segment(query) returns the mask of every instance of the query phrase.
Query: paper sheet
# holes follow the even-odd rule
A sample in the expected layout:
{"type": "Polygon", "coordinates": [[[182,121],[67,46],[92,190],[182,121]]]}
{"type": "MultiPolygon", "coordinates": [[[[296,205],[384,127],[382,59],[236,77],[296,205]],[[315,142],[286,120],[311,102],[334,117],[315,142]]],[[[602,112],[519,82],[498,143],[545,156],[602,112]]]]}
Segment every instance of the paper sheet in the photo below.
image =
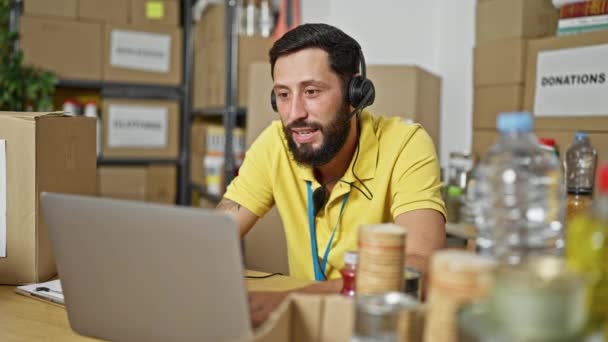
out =
{"type": "Polygon", "coordinates": [[[6,160],[6,140],[0,140],[0,257],[6,258],[7,236],[6,218],[7,210],[7,192],[6,167],[7,169],[6,160]]]}
{"type": "Polygon", "coordinates": [[[144,106],[122,105],[110,105],[108,111],[108,146],[113,147],[144,148],[165,148],[168,144],[168,108],[160,106],[144,106]]]}
{"type": "Polygon", "coordinates": [[[60,304],[64,304],[64,298],[61,283],[59,279],[54,280],[42,283],[32,284],[17,287],[16,291],[21,294],[30,295],[51,301],[60,304]]]}

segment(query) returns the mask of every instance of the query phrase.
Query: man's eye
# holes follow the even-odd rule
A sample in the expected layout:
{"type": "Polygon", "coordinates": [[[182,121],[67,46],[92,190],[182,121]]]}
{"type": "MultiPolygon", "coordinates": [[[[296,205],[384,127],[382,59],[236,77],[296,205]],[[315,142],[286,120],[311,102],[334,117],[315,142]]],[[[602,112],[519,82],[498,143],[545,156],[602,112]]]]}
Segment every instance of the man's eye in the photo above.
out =
{"type": "Polygon", "coordinates": [[[279,92],[277,96],[284,99],[288,97],[288,92],[279,92]]]}
{"type": "Polygon", "coordinates": [[[319,90],[315,89],[309,89],[305,90],[306,95],[311,96],[317,95],[319,92],[319,90]]]}

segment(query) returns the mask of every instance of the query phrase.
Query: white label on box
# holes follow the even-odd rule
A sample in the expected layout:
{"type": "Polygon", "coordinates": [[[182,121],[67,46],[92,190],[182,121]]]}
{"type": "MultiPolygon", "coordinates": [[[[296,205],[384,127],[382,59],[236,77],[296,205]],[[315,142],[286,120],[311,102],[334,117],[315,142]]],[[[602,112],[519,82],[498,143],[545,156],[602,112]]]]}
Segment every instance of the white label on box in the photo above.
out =
{"type": "Polygon", "coordinates": [[[7,216],[7,184],[6,175],[7,171],[6,158],[6,140],[0,140],[0,257],[6,257],[7,237],[7,227],[6,222],[7,216]]]}
{"type": "Polygon", "coordinates": [[[111,47],[110,62],[111,66],[151,72],[165,73],[169,72],[171,56],[171,35],[163,34],[118,30],[113,30],[111,34],[111,47]]]}
{"type": "Polygon", "coordinates": [[[166,148],[168,144],[168,108],[157,106],[112,105],[110,105],[108,111],[108,147],[136,148],[166,148]]]}
{"type": "Polygon", "coordinates": [[[534,110],[535,116],[603,116],[608,115],[608,44],[584,47],[563,49],[538,53],[534,110]]]}

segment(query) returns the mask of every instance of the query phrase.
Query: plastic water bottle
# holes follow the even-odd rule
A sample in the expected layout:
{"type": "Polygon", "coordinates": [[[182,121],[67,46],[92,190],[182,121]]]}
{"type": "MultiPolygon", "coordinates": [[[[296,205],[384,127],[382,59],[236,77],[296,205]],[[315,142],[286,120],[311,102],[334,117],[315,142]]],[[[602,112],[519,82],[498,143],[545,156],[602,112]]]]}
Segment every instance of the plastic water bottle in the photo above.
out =
{"type": "Polygon", "coordinates": [[[584,211],[591,205],[597,160],[597,152],[591,145],[587,134],[583,132],[577,132],[575,136],[573,144],[569,147],[566,153],[566,179],[568,195],[568,201],[566,214],[567,216],[566,222],[568,222],[579,213],[584,211]]]}
{"type": "Polygon", "coordinates": [[[532,117],[527,113],[501,113],[497,120],[497,128],[501,135],[498,143],[491,147],[474,171],[475,186],[471,188],[470,202],[478,231],[477,245],[480,253],[492,256],[504,263],[515,264],[519,263],[529,255],[562,255],[564,246],[563,235],[563,220],[565,200],[563,192],[563,176],[558,158],[552,153],[547,153],[541,147],[532,131],[533,127],[532,117]]]}

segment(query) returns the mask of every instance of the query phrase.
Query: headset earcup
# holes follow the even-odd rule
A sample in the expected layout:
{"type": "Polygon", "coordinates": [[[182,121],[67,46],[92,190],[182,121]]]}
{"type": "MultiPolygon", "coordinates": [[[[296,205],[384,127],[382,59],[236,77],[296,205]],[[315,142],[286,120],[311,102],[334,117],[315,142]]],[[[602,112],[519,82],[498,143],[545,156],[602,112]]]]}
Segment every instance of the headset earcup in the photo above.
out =
{"type": "Polygon", "coordinates": [[[273,89],[271,89],[270,99],[272,108],[275,112],[278,112],[278,110],[276,102],[276,97],[275,93],[273,89]]]}
{"type": "Polygon", "coordinates": [[[373,84],[369,79],[365,79],[361,76],[357,75],[352,78],[349,84],[348,93],[348,98],[351,105],[356,108],[364,108],[374,103],[375,97],[375,88],[373,84]],[[368,95],[369,93],[369,97],[366,101],[366,103],[361,103],[368,95]]]}

